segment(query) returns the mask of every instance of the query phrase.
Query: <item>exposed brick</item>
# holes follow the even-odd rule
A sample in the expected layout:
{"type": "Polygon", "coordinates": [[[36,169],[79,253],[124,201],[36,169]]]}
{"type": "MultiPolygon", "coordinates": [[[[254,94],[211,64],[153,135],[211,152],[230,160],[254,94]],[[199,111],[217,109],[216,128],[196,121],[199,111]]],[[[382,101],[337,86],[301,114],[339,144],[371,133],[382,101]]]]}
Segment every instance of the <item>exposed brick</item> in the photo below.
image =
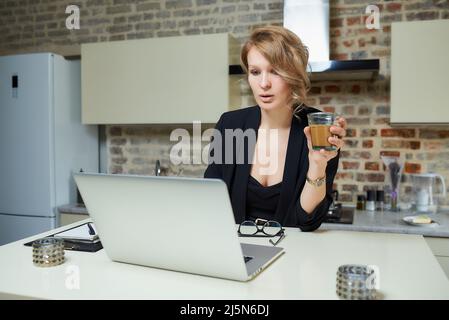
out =
{"type": "Polygon", "coordinates": [[[378,119],[374,119],[374,124],[379,125],[389,125],[390,123],[390,118],[376,118],[378,119]]]}
{"type": "Polygon", "coordinates": [[[334,85],[328,85],[326,86],[325,87],[325,92],[328,93],[335,93],[340,92],[340,88],[338,86],[334,85]]]}
{"type": "Polygon", "coordinates": [[[250,6],[246,4],[242,5],[238,5],[237,7],[237,11],[240,12],[246,12],[250,11],[250,6]]]}
{"type": "Polygon", "coordinates": [[[366,176],[366,180],[370,182],[384,182],[385,178],[385,175],[383,174],[373,173],[369,173],[364,176],[366,176]]]}
{"type": "Polygon", "coordinates": [[[126,13],[131,12],[131,6],[127,5],[122,5],[120,6],[113,6],[107,7],[106,12],[108,14],[126,13]]]}
{"type": "Polygon", "coordinates": [[[217,0],[196,0],[196,2],[197,6],[201,6],[206,5],[216,4],[217,2],[217,0]]]}
{"type": "Polygon", "coordinates": [[[192,7],[192,0],[167,0],[165,5],[166,7],[166,9],[173,9],[188,8],[192,7]]]}
{"type": "Polygon", "coordinates": [[[109,33],[121,33],[131,31],[133,27],[131,26],[133,25],[124,25],[120,26],[120,25],[118,26],[112,26],[107,29],[109,33]]]}
{"type": "Polygon", "coordinates": [[[238,18],[239,23],[257,22],[259,20],[260,16],[261,15],[255,14],[246,14],[244,15],[240,15],[238,18]]]}
{"type": "MultiPolygon", "coordinates": [[[[342,190],[345,191],[358,192],[358,186],[353,184],[345,184],[343,185],[342,186],[342,190]]],[[[341,201],[340,197],[338,200],[341,201]]]]}
{"type": "Polygon", "coordinates": [[[348,54],[346,53],[338,53],[340,54],[331,53],[330,55],[330,59],[335,60],[348,60],[348,54]]]}
{"type": "Polygon", "coordinates": [[[377,129],[362,129],[361,131],[361,135],[359,136],[364,137],[373,137],[377,135],[377,129]]]}
{"type": "Polygon", "coordinates": [[[126,163],[128,159],[125,157],[111,157],[111,162],[114,164],[122,165],[126,163]]]}
{"type": "Polygon", "coordinates": [[[324,112],[328,112],[333,113],[335,112],[335,107],[331,106],[325,106],[322,108],[324,112]]]}
{"type": "Polygon", "coordinates": [[[419,12],[407,13],[406,15],[406,19],[407,21],[422,20],[433,20],[437,18],[438,16],[438,12],[436,11],[427,11],[423,12],[419,12]]]}
{"type": "Polygon", "coordinates": [[[386,10],[390,12],[400,11],[402,7],[402,4],[400,3],[388,3],[386,6],[386,10]]]}
{"type": "Polygon", "coordinates": [[[272,11],[274,12],[265,13],[261,15],[261,19],[262,21],[279,20],[283,19],[283,12],[281,11],[272,11]]]}
{"type": "Polygon", "coordinates": [[[414,138],[415,136],[415,129],[381,129],[381,136],[384,137],[397,137],[410,138],[414,138]]]}
{"type": "Polygon", "coordinates": [[[362,147],[365,148],[373,148],[373,144],[374,144],[373,140],[364,140],[362,144],[362,147]]]}
{"type": "Polygon", "coordinates": [[[347,124],[350,125],[369,125],[370,121],[370,119],[368,118],[347,118],[347,124]]]}
{"type": "Polygon", "coordinates": [[[357,133],[357,130],[352,128],[347,128],[346,131],[346,136],[349,137],[356,137],[357,133]]]}
{"type": "Polygon", "coordinates": [[[400,152],[396,151],[380,151],[380,156],[387,156],[396,157],[400,157],[400,152]]]}
{"type": "Polygon", "coordinates": [[[183,10],[177,10],[173,12],[173,16],[176,17],[190,17],[195,15],[194,11],[189,9],[185,9],[183,10]]]}
{"type": "Polygon", "coordinates": [[[350,92],[354,94],[359,94],[361,91],[361,86],[359,85],[352,85],[351,88],[350,92]]]}
{"type": "Polygon", "coordinates": [[[145,23],[137,23],[135,26],[136,31],[143,30],[156,30],[161,28],[161,23],[159,22],[147,22],[145,23]]]}
{"type": "Polygon", "coordinates": [[[356,176],[356,181],[361,182],[362,182],[366,181],[366,177],[365,174],[361,173],[357,173],[356,176]]]}
{"type": "Polygon", "coordinates": [[[345,150],[341,150],[340,153],[340,157],[341,159],[348,158],[349,158],[351,154],[350,151],[345,150]]]}
{"type": "Polygon", "coordinates": [[[321,92],[321,87],[318,87],[314,86],[310,88],[309,93],[314,94],[320,94],[321,92]]]}
{"type": "Polygon", "coordinates": [[[382,148],[395,148],[410,149],[417,150],[415,149],[420,149],[420,141],[414,141],[396,140],[383,140],[382,143],[382,148]]]}
{"type": "Polygon", "coordinates": [[[158,37],[164,37],[179,36],[181,35],[179,31],[158,31],[157,34],[158,37]]]}
{"type": "Polygon", "coordinates": [[[113,127],[109,127],[109,135],[112,136],[121,136],[122,134],[122,128],[117,126],[111,126],[113,127]]]}
{"type": "Polygon", "coordinates": [[[255,10],[266,10],[266,5],[262,3],[263,4],[254,3],[253,8],[255,10]]]}
{"type": "Polygon", "coordinates": [[[351,59],[354,60],[366,59],[368,58],[368,54],[367,51],[354,51],[356,52],[351,52],[351,59]]]}
{"type": "Polygon", "coordinates": [[[358,140],[350,139],[346,139],[344,140],[345,142],[345,147],[352,148],[356,148],[358,145],[359,140],[358,142],[358,140]]]}
{"type": "Polygon", "coordinates": [[[423,145],[423,149],[428,150],[441,150],[445,148],[445,147],[449,147],[449,143],[442,141],[437,141],[432,140],[428,141],[424,141],[423,145]]]}
{"type": "Polygon", "coordinates": [[[421,173],[421,164],[417,163],[412,163],[406,162],[404,166],[404,172],[407,173],[421,173]]]}
{"type": "Polygon", "coordinates": [[[114,165],[112,167],[111,165],[109,172],[112,174],[121,174],[125,171],[123,171],[123,167],[122,166],[114,165]]]}
{"type": "Polygon", "coordinates": [[[353,158],[357,159],[361,158],[359,159],[371,159],[371,152],[365,151],[358,151],[353,153],[353,158]]]}
{"type": "Polygon", "coordinates": [[[351,48],[354,44],[354,40],[346,40],[342,42],[344,43],[343,44],[345,48],[351,48]]]}
{"type": "Polygon", "coordinates": [[[42,14],[44,15],[39,15],[35,17],[35,21],[37,22],[41,22],[50,21],[54,19],[54,15],[52,14],[42,14]]]}
{"type": "Polygon", "coordinates": [[[362,20],[360,15],[356,17],[347,17],[346,20],[346,24],[347,26],[360,25],[362,20]]]}
{"type": "Polygon", "coordinates": [[[338,180],[353,180],[354,174],[351,172],[337,172],[335,176],[335,179],[338,180]]]}
{"type": "Polygon", "coordinates": [[[345,116],[350,115],[354,115],[355,110],[354,106],[344,106],[342,109],[342,111],[345,116]]]}
{"type": "Polygon", "coordinates": [[[388,106],[377,106],[376,109],[376,114],[379,115],[389,115],[390,113],[390,107],[388,106]]]}
{"type": "Polygon", "coordinates": [[[375,171],[379,171],[379,163],[377,162],[365,162],[365,170],[375,171]]]}
{"type": "MultiPolygon", "coordinates": [[[[155,16],[156,18],[165,19],[171,17],[171,11],[163,10],[155,12],[155,16]]],[[[189,16],[193,15],[193,11],[189,10],[182,10],[180,12],[182,13],[186,13],[187,12],[187,16],[189,16]]],[[[179,12],[179,11],[175,11],[175,12],[179,12]]]]}
{"type": "Polygon", "coordinates": [[[120,147],[110,147],[109,150],[110,154],[113,155],[123,155],[123,149],[120,147]]]}
{"type": "Polygon", "coordinates": [[[333,37],[340,37],[341,35],[341,30],[339,29],[330,29],[330,35],[331,39],[333,37]]]}
{"type": "Polygon", "coordinates": [[[117,145],[117,146],[121,145],[125,145],[127,140],[126,138],[114,138],[110,140],[111,145],[117,145]]]}
{"type": "Polygon", "coordinates": [[[348,170],[354,169],[356,170],[360,167],[360,163],[358,162],[342,161],[342,163],[343,169],[348,170]]]}
{"type": "Polygon", "coordinates": [[[226,6],[221,8],[221,14],[227,14],[232,13],[236,11],[236,6],[234,5],[229,5],[231,6],[226,6]]]}
{"type": "Polygon", "coordinates": [[[372,112],[372,108],[367,106],[362,106],[364,107],[359,107],[358,112],[359,115],[365,115],[363,116],[370,115],[372,112]]]}
{"type": "Polygon", "coordinates": [[[424,139],[442,139],[449,138],[449,130],[429,129],[419,129],[419,138],[424,139]]]}
{"type": "Polygon", "coordinates": [[[330,19],[330,26],[331,28],[338,27],[343,27],[343,20],[344,22],[343,18],[338,18],[336,19],[330,19]]]}
{"type": "Polygon", "coordinates": [[[364,38],[360,38],[359,40],[358,38],[358,46],[361,48],[365,47],[366,43],[366,40],[364,38]]]}
{"type": "Polygon", "coordinates": [[[351,194],[346,193],[343,193],[339,194],[339,201],[344,202],[353,202],[353,195],[351,194]]]}
{"type": "Polygon", "coordinates": [[[332,99],[332,97],[320,97],[320,105],[326,104],[330,104],[329,103],[332,99]]]}

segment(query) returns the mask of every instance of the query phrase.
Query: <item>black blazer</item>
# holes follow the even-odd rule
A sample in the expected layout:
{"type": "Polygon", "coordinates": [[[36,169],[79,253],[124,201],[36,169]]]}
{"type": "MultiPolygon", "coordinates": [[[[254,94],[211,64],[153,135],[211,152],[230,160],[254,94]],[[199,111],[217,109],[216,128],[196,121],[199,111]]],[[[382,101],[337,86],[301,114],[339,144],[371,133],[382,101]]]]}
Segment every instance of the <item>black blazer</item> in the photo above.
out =
{"type": "MultiPolygon", "coordinates": [[[[277,209],[274,219],[287,227],[298,227],[303,231],[312,231],[319,228],[324,219],[332,200],[331,194],[333,182],[338,166],[339,154],[328,162],[326,172],[326,196],[311,214],[307,214],[300,205],[300,195],[306,181],[306,174],[308,170],[308,151],[307,140],[302,130],[308,125],[307,113],[321,111],[307,106],[298,115],[299,119],[293,116],[289,137],[284,169],[281,192],[277,209]]],[[[244,149],[233,141],[233,164],[226,164],[224,151],[225,129],[254,129],[257,134],[261,119],[260,106],[254,106],[224,113],[217,123],[215,128],[220,131],[222,138],[222,164],[212,163],[210,161],[204,175],[205,178],[217,178],[223,180],[226,184],[229,192],[236,223],[240,223],[245,220],[246,212],[246,200],[247,188],[251,167],[252,156],[254,152],[254,145],[244,149]],[[236,154],[244,154],[244,162],[236,163],[236,154]]],[[[214,149],[218,148],[218,140],[212,136],[209,157],[214,156],[214,149]]]]}

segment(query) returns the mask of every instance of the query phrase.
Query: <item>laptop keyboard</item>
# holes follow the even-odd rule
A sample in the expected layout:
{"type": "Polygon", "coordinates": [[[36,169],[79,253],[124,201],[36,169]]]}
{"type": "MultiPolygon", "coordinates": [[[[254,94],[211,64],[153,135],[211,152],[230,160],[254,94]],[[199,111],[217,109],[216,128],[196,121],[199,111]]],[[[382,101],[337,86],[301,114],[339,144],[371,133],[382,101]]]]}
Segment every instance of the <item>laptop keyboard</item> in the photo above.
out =
{"type": "Polygon", "coordinates": [[[248,256],[244,256],[244,259],[245,263],[246,263],[253,259],[253,257],[248,256]]]}

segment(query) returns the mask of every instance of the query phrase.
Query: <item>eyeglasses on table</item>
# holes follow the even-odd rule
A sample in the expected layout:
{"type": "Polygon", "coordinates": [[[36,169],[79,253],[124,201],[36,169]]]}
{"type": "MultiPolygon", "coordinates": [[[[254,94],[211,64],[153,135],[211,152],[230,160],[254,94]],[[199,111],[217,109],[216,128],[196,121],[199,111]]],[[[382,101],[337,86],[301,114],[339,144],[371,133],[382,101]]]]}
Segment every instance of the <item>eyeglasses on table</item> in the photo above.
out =
{"type": "Polygon", "coordinates": [[[239,236],[244,237],[274,237],[279,236],[279,238],[276,242],[271,239],[268,241],[275,247],[285,236],[285,230],[279,222],[271,220],[269,221],[261,219],[257,219],[256,222],[250,220],[244,221],[239,225],[238,232],[239,236]]]}

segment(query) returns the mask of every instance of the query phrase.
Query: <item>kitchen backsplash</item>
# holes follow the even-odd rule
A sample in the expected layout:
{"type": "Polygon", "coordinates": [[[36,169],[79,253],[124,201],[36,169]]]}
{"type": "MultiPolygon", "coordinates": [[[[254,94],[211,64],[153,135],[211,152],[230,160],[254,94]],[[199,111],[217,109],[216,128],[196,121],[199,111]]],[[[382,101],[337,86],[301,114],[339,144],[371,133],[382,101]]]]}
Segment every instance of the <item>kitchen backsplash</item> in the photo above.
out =
{"type": "MultiPolygon", "coordinates": [[[[349,127],[346,147],[342,151],[339,171],[335,180],[335,186],[343,202],[355,202],[357,194],[364,193],[365,189],[381,187],[386,184],[386,177],[380,154],[402,155],[406,160],[402,186],[404,195],[412,189],[407,174],[433,171],[444,175],[449,185],[449,126],[433,127],[429,126],[393,128],[389,126],[390,100],[390,40],[391,22],[398,21],[449,19],[449,1],[414,0],[400,1],[330,0],[330,37],[331,59],[380,59],[380,75],[376,81],[339,81],[314,83],[310,93],[309,104],[325,111],[335,111],[347,117],[349,127]],[[380,30],[365,28],[365,8],[369,5],[377,5],[380,10],[380,30]]],[[[283,1],[273,0],[178,0],[156,1],[98,0],[64,1],[41,1],[31,5],[29,1],[0,1],[0,8],[3,24],[0,28],[0,55],[42,51],[51,51],[66,55],[80,54],[80,43],[225,32],[233,33],[242,43],[254,26],[273,24],[282,25],[283,11],[283,1]],[[65,27],[65,7],[70,4],[76,4],[80,7],[81,29],[69,31],[65,27]]],[[[162,174],[201,177],[206,165],[173,165],[168,161],[171,147],[178,142],[169,139],[174,126],[106,126],[106,132],[109,172],[117,173],[154,174],[155,160],[161,160],[162,174]]],[[[242,81],[243,107],[254,104],[248,86],[242,81]]],[[[179,127],[192,131],[192,125],[187,124],[179,127]]],[[[423,109],[432,107],[423,105],[423,109]]]]}

